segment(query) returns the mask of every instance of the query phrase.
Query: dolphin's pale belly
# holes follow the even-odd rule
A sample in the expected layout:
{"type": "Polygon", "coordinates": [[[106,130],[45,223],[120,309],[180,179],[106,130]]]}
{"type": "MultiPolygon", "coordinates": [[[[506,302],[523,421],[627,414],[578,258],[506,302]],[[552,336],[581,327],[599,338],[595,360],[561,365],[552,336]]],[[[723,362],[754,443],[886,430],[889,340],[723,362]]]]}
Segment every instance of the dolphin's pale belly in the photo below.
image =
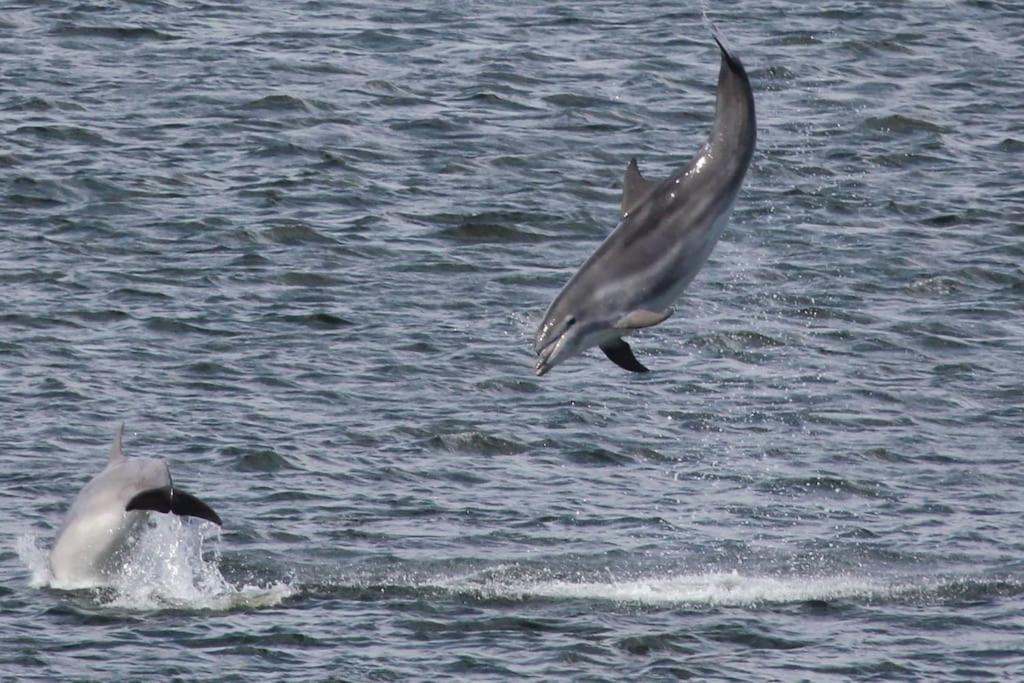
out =
{"type": "MultiPolygon", "coordinates": [[[[712,223],[709,227],[698,236],[691,238],[690,242],[666,251],[665,255],[649,268],[639,273],[628,281],[617,283],[619,288],[630,293],[631,303],[628,307],[659,311],[667,310],[671,307],[697,275],[710,256],[713,249],[729,220],[732,208],[732,202],[712,223]],[[654,270],[661,271],[656,278],[651,275],[654,270]]],[[[609,295],[614,292],[609,286],[609,295]]]]}
{"type": "Polygon", "coordinates": [[[144,522],[147,514],[140,512],[125,512],[119,509],[112,509],[103,513],[80,517],[64,528],[50,555],[50,569],[55,584],[62,588],[84,588],[107,584],[116,569],[122,553],[144,522]]]}
{"type": "Polygon", "coordinates": [[[675,267],[673,282],[663,295],[654,297],[653,301],[657,310],[669,308],[675,302],[685,289],[693,280],[706,262],[729,220],[732,209],[732,202],[715,220],[703,237],[703,240],[698,249],[685,252],[686,256],[675,267]]]}

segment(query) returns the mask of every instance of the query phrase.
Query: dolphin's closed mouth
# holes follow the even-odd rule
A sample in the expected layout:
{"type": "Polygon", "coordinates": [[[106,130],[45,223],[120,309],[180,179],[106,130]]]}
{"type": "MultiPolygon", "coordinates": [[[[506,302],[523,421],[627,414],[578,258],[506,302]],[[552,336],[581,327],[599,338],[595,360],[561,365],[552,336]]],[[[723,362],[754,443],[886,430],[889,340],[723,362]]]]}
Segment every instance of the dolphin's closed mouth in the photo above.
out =
{"type": "Polygon", "coordinates": [[[538,357],[535,367],[535,373],[538,377],[544,375],[550,370],[552,366],[549,361],[559,347],[564,339],[564,334],[556,337],[543,346],[538,348],[536,352],[538,357]]]}

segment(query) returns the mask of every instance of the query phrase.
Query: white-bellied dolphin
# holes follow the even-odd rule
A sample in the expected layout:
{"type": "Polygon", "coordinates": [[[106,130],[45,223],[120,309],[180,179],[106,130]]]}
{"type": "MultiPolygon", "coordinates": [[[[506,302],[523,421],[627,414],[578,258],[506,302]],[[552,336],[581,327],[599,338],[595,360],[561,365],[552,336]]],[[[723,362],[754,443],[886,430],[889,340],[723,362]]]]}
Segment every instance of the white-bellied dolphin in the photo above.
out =
{"type": "Polygon", "coordinates": [[[620,220],[616,228],[571,278],[552,303],[538,329],[535,340],[536,375],[543,375],[557,364],[596,345],[618,366],[634,372],[647,372],[622,337],[637,329],[660,324],[672,314],[671,306],[705,263],[725,226],[755,149],[756,123],[752,89],[744,67],[712,25],[711,30],[721,53],[714,124],[709,139],[687,165],[662,183],[643,179],[633,158],[625,173],[620,220]]]}
{"type": "Polygon", "coordinates": [[[58,533],[49,558],[50,571],[55,584],[65,588],[89,587],[106,584],[124,559],[123,554],[145,522],[148,510],[198,517],[221,526],[221,520],[215,511],[195,497],[173,486],[167,462],[152,458],[128,458],[124,456],[122,446],[124,427],[123,422],[119,427],[110,450],[106,467],[81,490],[71,507],[58,533]]]}

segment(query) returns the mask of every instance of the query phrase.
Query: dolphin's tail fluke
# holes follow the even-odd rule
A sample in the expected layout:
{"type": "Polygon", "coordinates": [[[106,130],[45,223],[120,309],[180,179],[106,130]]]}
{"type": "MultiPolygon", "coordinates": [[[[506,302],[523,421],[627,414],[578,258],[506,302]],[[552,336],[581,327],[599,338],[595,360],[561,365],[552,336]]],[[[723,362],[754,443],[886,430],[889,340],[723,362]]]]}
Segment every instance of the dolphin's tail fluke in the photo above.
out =
{"type": "Polygon", "coordinates": [[[714,23],[708,20],[707,25],[711,32],[713,37],[723,56],[732,67],[742,69],[742,65],[729,43],[714,23]]]}
{"type": "Polygon", "coordinates": [[[753,93],[748,75],[741,61],[714,24],[709,22],[709,27],[722,56],[717,89],[715,122],[709,139],[725,157],[732,159],[741,179],[752,157],[756,141],[756,117],[753,93]]]}
{"type": "Polygon", "coordinates": [[[196,517],[210,521],[220,526],[222,522],[218,514],[209,506],[194,496],[183,491],[169,486],[146,490],[134,496],[125,507],[126,511],[139,510],[150,510],[165,513],[170,513],[180,516],[187,516],[196,517]]]}

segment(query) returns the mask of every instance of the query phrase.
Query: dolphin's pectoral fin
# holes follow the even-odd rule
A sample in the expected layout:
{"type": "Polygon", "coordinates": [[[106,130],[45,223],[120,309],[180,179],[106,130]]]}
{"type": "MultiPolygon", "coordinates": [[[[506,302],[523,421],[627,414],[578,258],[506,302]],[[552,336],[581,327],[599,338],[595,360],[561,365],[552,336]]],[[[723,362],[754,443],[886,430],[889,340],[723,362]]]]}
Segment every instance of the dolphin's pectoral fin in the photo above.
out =
{"type": "Polygon", "coordinates": [[[615,328],[627,330],[649,327],[659,324],[667,319],[673,314],[674,310],[670,308],[663,311],[657,311],[646,309],[637,309],[625,315],[616,322],[615,328]]]}
{"type": "Polygon", "coordinates": [[[620,367],[629,371],[641,373],[648,372],[648,369],[638,361],[634,355],[630,346],[622,338],[618,338],[610,342],[600,345],[601,349],[609,359],[620,367]]]}
{"type": "Polygon", "coordinates": [[[194,496],[183,491],[167,486],[146,490],[134,496],[125,507],[126,511],[139,510],[150,510],[165,513],[172,513],[179,516],[191,516],[207,520],[218,525],[222,525],[221,519],[213,509],[194,496]]]}
{"type": "Polygon", "coordinates": [[[622,213],[626,214],[629,210],[646,197],[654,183],[650,182],[643,178],[639,170],[636,159],[634,157],[629,163],[623,181],[623,193],[620,208],[622,213]]]}

